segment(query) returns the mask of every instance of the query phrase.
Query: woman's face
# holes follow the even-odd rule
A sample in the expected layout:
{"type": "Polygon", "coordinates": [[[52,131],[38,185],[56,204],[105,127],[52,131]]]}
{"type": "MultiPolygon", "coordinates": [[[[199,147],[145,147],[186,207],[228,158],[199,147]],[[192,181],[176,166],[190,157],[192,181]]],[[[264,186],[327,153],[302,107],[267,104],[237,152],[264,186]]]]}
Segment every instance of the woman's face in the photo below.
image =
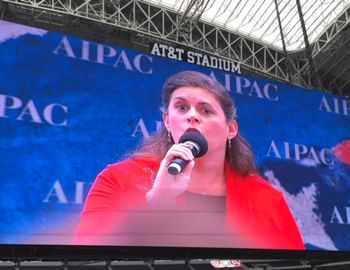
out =
{"type": "Polygon", "coordinates": [[[238,129],[236,121],[227,121],[222,108],[219,102],[212,93],[205,89],[197,87],[185,86],[177,89],[172,93],[168,109],[163,115],[163,119],[166,127],[171,134],[175,142],[178,143],[180,137],[189,129],[195,129],[204,135],[208,141],[209,147],[209,151],[226,150],[226,141],[235,137],[238,129]]]}

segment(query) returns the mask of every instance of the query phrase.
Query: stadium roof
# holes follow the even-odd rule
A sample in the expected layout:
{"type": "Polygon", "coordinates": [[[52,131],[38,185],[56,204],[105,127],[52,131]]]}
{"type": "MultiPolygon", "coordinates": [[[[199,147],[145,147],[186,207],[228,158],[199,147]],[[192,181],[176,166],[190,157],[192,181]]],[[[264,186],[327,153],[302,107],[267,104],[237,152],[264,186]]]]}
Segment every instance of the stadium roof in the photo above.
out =
{"type": "MultiPolygon", "coordinates": [[[[183,13],[200,15],[201,20],[217,25],[231,31],[239,33],[261,41],[269,45],[278,49],[283,49],[281,30],[279,26],[280,20],[285,46],[287,51],[291,51],[304,49],[305,45],[302,28],[297,6],[297,1],[276,0],[192,0],[146,0],[149,2],[169,8],[179,13],[183,13]]],[[[309,43],[315,41],[336,18],[350,6],[350,0],[301,0],[300,3],[309,43]]]]}
{"type": "Polygon", "coordinates": [[[78,33],[83,37],[107,42],[111,44],[126,44],[138,49],[149,50],[150,43],[159,41],[172,45],[190,48],[239,62],[243,73],[289,82],[303,87],[331,92],[350,97],[350,0],[200,0],[70,0],[64,1],[42,0],[0,0],[0,17],[5,20],[61,31],[61,30],[74,35],[78,33]]]}

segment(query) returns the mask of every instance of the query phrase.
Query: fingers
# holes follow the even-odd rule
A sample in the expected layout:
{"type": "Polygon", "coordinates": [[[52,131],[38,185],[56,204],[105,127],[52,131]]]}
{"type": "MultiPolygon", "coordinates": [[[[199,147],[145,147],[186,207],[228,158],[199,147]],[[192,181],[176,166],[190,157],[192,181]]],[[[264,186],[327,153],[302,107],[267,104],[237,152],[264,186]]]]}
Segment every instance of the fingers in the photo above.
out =
{"type": "Polygon", "coordinates": [[[176,144],[171,147],[168,151],[165,158],[167,166],[168,165],[169,165],[171,161],[175,158],[180,158],[187,161],[191,161],[194,160],[194,157],[191,150],[190,146],[183,143],[181,144],[176,144]]]}
{"type": "Polygon", "coordinates": [[[182,172],[182,174],[189,175],[191,175],[192,170],[195,164],[195,163],[194,159],[193,159],[189,161],[184,168],[182,172]]]}
{"type": "Polygon", "coordinates": [[[191,146],[182,143],[173,145],[168,151],[165,157],[162,161],[155,180],[154,184],[152,188],[147,194],[147,201],[153,204],[159,203],[160,205],[173,203],[178,196],[187,190],[191,177],[192,170],[195,164],[194,157],[191,151],[191,146]],[[180,158],[188,162],[186,164],[183,169],[181,173],[177,175],[170,175],[168,171],[168,167],[171,162],[175,158],[180,158]]]}

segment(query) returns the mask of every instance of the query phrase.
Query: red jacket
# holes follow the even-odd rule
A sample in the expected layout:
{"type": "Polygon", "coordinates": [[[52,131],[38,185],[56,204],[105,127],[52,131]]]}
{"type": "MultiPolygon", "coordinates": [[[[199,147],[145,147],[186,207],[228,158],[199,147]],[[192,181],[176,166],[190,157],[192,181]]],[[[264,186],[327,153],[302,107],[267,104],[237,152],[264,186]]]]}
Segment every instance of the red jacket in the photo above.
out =
{"type": "MultiPolygon", "coordinates": [[[[225,165],[225,172],[227,185],[226,204],[222,214],[220,212],[195,211],[191,210],[181,211],[182,207],[175,207],[171,209],[152,208],[147,204],[145,196],[152,187],[159,165],[159,161],[148,159],[133,159],[120,162],[109,166],[99,174],[88,195],[77,231],[76,244],[100,245],[167,246],[245,248],[291,249],[296,250],[304,249],[303,242],[295,221],[281,192],[277,190],[266,181],[258,176],[254,175],[244,177],[238,174],[229,166],[225,165]]],[[[186,195],[176,201],[175,205],[186,205],[186,195]]]]}

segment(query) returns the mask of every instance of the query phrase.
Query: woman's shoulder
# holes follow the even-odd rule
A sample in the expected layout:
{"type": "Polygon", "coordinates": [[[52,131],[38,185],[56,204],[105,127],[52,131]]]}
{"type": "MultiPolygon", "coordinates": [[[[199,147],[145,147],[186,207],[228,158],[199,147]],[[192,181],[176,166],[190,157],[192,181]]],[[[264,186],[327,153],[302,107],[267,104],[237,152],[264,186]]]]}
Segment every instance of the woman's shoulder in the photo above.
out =
{"type": "Polygon", "coordinates": [[[154,179],[154,176],[157,171],[159,167],[160,163],[157,159],[151,158],[133,158],[127,159],[110,164],[99,174],[98,178],[104,178],[112,181],[126,184],[126,183],[138,181],[142,181],[146,179],[154,179]]]}
{"type": "Polygon", "coordinates": [[[251,174],[244,177],[243,176],[243,181],[244,181],[248,183],[251,185],[256,185],[262,188],[266,188],[270,189],[271,188],[276,189],[269,181],[262,176],[261,176],[257,174],[251,174]]]}
{"type": "Polygon", "coordinates": [[[231,186],[237,188],[244,188],[252,190],[256,189],[277,191],[277,190],[270,182],[257,173],[254,173],[244,174],[238,171],[234,168],[228,163],[226,161],[225,166],[225,172],[226,176],[229,186],[231,186]]]}
{"type": "Polygon", "coordinates": [[[151,169],[155,169],[160,166],[158,165],[160,164],[159,159],[148,157],[144,157],[146,158],[135,158],[125,159],[108,165],[106,169],[107,170],[112,172],[117,171],[118,173],[125,172],[130,172],[130,170],[135,170],[148,168],[151,169]]]}
{"type": "Polygon", "coordinates": [[[256,192],[269,193],[270,195],[281,196],[282,192],[278,190],[275,186],[266,179],[259,175],[253,174],[243,177],[243,180],[247,187],[249,189],[256,192]]]}

